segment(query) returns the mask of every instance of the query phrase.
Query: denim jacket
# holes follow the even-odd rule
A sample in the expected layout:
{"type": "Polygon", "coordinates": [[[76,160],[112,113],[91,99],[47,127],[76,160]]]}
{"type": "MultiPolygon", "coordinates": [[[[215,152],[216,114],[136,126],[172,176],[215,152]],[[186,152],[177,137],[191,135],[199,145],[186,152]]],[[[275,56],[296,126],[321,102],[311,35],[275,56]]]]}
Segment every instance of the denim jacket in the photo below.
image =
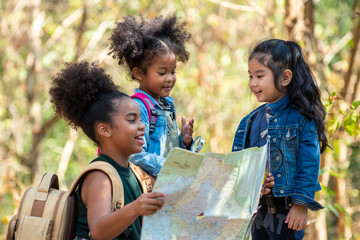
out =
{"type": "MultiPolygon", "coordinates": [[[[141,120],[144,124],[146,128],[145,132],[143,150],[139,153],[131,155],[129,159],[131,162],[140,167],[150,175],[157,176],[166,159],[165,152],[164,154],[166,139],[166,133],[167,125],[166,121],[165,116],[157,116],[157,118],[154,132],[149,136],[149,125],[150,125],[148,112],[143,102],[139,99],[133,99],[138,103],[140,110],[141,116],[141,120]]],[[[134,93],[140,92],[147,95],[150,99],[154,105],[157,110],[162,110],[158,102],[148,94],[140,89],[136,88],[134,93]]],[[[174,99],[169,96],[162,99],[170,105],[173,112],[176,113],[174,103],[174,99]]],[[[182,140],[180,132],[179,133],[179,143],[181,148],[186,148],[182,140]]]]}
{"type": "Polygon", "coordinates": [[[249,131],[254,115],[261,109],[265,107],[269,107],[273,114],[268,123],[268,134],[270,137],[270,169],[275,179],[275,184],[272,188],[275,197],[292,197],[292,204],[299,204],[305,206],[311,210],[318,210],[324,208],[321,204],[314,200],[315,193],[321,189],[318,179],[320,163],[320,145],[314,120],[309,120],[299,113],[297,109],[290,104],[290,97],[286,95],[276,102],[262,105],[254,110],[242,119],[236,132],[232,148],[232,151],[238,151],[247,147],[247,142],[249,131]]]}

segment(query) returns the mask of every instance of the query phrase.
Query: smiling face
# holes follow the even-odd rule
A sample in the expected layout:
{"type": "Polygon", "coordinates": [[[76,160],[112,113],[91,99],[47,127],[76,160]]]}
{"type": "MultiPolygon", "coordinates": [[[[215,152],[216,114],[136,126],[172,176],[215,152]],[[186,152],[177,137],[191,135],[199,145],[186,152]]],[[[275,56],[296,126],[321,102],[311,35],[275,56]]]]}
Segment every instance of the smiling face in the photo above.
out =
{"type": "Polygon", "coordinates": [[[259,102],[266,102],[271,103],[275,102],[285,95],[285,93],[278,90],[275,85],[273,71],[272,73],[271,69],[260,63],[256,58],[251,58],[248,63],[249,83],[249,87],[251,91],[256,97],[259,102]]]}
{"type": "MultiPolygon", "coordinates": [[[[113,124],[109,128],[108,143],[108,148],[112,152],[116,153],[117,156],[126,159],[131,155],[142,151],[142,147],[144,143],[143,139],[145,132],[145,127],[140,118],[140,111],[138,106],[136,102],[130,98],[122,98],[114,100],[114,104],[118,110],[113,116],[112,119],[113,124]]],[[[110,156],[113,154],[109,154],[110,156]]]]}
{"type": "Polygon", "coordinates": [[[176,82],[176,57],[174,53],[171,52],[166,54],[154,57],[152,64],[147,68],[146,73],[142,72],[134,75],[139,81],[140,85],[140,89],[146,92],[152,96],[155,100],[159,101],[161,97],[168,97],[172,89],[176,82]]]}

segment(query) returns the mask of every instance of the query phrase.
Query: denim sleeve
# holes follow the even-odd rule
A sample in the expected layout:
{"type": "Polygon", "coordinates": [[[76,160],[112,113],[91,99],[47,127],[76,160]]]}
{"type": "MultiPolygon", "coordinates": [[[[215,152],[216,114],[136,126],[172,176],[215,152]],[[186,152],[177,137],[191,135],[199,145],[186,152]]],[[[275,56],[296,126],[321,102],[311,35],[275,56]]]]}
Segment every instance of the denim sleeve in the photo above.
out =
{"type": "Polygon", "coordinates": [[[156,154],[157,153],[149,153],[148,151],[149,137],[149,116],[146,108],[142,101],[137,99],[133,99],[138,103],[140,110],[141,116],[141,120],[145,126],[145,130],[144,143],[142,152],[135,154],[131,155],[129,159],[131,162],[140,167],[146,172],[151,175],[156,177],[158,174],[165,161],[165,158],[160,156],[160,153],[156,154]]]}
{"type": "Polygon", "coordinates": [[[293,204],[297,204],[305,206],[311,210],[318,210],[324,208],[321,204],[314,200],[316,189],[318,182],[320,163],[320,145],[316,128],[314,120],[310,121],[306,120],[307,121],[302,131],[299,131],[299,148],[297,154],[296,173],[295,186],[294,193],[287,195],[293,198],[293,204]]]}
{"type": "Polygon", "coordinates": [[[130,156],[130,161],[136,165],[140,167],[146,172],[151,175],[157,177],[157,176],[161,169],[166,159],[165,158],[155,154],[146,152],[146,151],[143,146],[143,149],[141,153],[134,154],[130,156]]]}

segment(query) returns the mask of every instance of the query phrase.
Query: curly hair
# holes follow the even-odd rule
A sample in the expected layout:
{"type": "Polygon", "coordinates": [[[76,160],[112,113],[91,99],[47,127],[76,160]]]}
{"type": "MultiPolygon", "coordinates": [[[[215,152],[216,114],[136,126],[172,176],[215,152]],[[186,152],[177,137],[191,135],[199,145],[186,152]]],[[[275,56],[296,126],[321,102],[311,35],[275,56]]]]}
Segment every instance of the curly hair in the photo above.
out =
{"type": "Polygon", "coordinates": [[[114,29],[110,38],[110,42],[111,42],[108,54],[117,59],[119,65],[126,63],[132,79],[135,79],[131,72],[134,67],[138,67],[146,74],[147,67],[150,66],[154,57],[166,54],[170,52],[174,53],[178,61],[187,62],[189,57],[189,54],[184,44],[191,39],[191,34],[186,31],[186,22],[179,23],[176,16],[168,16],[166,17],[160,16],[153,18],[146,18],[142,15],[140,15],[140,21],[137,21],[134,16],[127,16],[121,21],[117,22],[115,29],[114,29]]]}
{"type": "Polygon", "coordinates": [[[282,73],[287,69],[291,70],[293,74],[292,80],[286,88],[287,93],[290,98],[291,104],[297,108],[301,114],[310,119],[314,119],[321,144],[321,152],[325,151],[328,146],[328,141],[325,132],[325,125],[324,121],[326,114],[325,109],[321,101],[321,93],[314,76],[310,68],[304,59],[302,48],[295,42],[276,39],[269,39],[258,44],[253,50],[250,55],[249,60],[256,59],[265,66],[269,67],[273,73],[276,88],[280,91],[285,91],[281,87],[280,81],[282,73]]]}
{"type": "Polygon", "coordinates": [[[109,75],[105,74],[104,69],[99,67],[96,63],[89,63],[85,61],[75,63],[65,63],[65,68],[52,77],[51,86],[49,92],[50,96],[50,100],[54,105],[56,113],[67,121],[72,128],[76,129],[80,127],[88,137],[98,145],[99,143],[95,131],[95,125],[100,122],[107,123],[112,125],[112,115],[118,111],[113,100],[128,96],[118,90],[118,88],[111,79],[109,75]]]}

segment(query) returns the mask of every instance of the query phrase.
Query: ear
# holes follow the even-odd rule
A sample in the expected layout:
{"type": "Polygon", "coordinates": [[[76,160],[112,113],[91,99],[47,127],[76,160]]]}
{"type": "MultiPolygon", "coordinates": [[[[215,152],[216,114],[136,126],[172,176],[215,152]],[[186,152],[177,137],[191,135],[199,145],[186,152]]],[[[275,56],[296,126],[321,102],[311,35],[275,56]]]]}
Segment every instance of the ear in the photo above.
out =
{"type": "Polygon", "coordinates": [[[288,86],[292,79],[292,71],[288,69],[287,69],[283,72],[281,82],[281,86],[284,87],[288,86]]]}
{"type": "Polygon", "coordinates": [[[132,73],[135,78],[139,81],[141,81],[143,77],[143,72],[140,68],[136,67],[135,66],[132,70],[132,73]]]}
{"type": "Polygon", "coordinates": [[[96,129],[99,136],[99,137],[104,138],[104,137],[107,138],[111,137],[111,129],[108,124],[100,123],[97,125],[97,129],[96,129]]]}

